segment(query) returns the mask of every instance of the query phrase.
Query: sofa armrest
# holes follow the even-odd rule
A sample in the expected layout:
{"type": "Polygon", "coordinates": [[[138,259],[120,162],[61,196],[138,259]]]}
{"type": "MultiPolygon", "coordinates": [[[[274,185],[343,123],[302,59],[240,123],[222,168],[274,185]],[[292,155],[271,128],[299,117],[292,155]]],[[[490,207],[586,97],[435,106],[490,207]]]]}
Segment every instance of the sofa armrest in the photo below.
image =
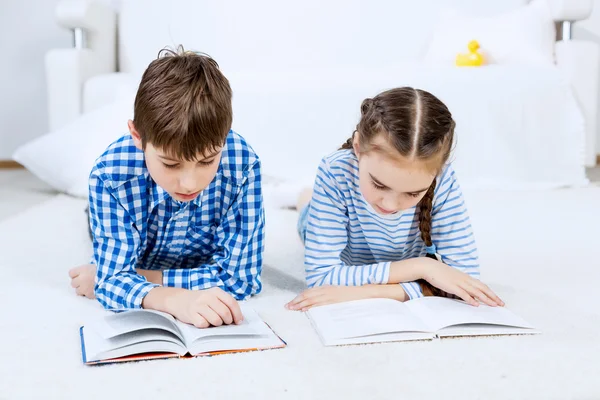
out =
{"type": "Polygon", "coordinates": [[[83,111],[84,84],[91,77],[116,71],[116,12],[106,4],[98,1],[86,0],[61,0],[57,5],[55,14],[58,25],[73,31],[75,48],[67,49],[52,49],[46,54],[45,63],[48,92],[48,110],[50,130],[54,130],[77,118],[83,111]]]}

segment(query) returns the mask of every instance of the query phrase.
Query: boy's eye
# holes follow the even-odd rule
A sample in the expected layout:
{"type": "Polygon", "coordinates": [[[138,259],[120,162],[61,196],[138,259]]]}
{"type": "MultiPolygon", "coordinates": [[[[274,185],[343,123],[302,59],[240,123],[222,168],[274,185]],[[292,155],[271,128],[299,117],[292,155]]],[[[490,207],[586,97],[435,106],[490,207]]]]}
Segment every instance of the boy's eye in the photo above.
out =
{"type": "Polygon", "coordinates": [[[372,181],[371,182],[374,188],[378,190],[382,190],[386,189],[386,187],[378,184],[376,182],[372,181]]]}
{"type": "Polygon", "coordinates": [[[215,160],[214,158],[210,160],[200,161],[198,162],[200,165],[207,166],[212,164],[215,160]]]}
{"type": "Polygon", "coordinates": [[[178,164],[169,164],[163,163],[164,166],[169,169],[174,169],[178,167],[180,165],[178,164]]]}

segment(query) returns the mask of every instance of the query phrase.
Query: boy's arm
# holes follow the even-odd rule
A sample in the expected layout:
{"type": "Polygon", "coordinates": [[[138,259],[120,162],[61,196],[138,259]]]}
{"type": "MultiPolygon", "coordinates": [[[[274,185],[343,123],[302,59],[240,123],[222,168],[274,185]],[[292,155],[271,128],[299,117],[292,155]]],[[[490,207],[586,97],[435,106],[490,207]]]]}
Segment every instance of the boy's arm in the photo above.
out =
{"type": "Polygon", "coordinates": [[[107,187],[97,170],[93,170],[90,179],[89,201],[90,205],[90,221],[93,237],[94,262],[97,266],[96,272],[95,295],[99,302],[106,308],[140,308],[144,297],[150,290],[159,285],[148,282],[144,277],[137,274],[134,267],[138,256],[138,251],[140,244],[140,237],[129,215],[107,187]]]}
{"type": "Polygon", "coordinates": [[[241,300],[260,291],[261,287],[260,275],[262,267],[262,260],[264,245],[264,212],[262,198],[260,164],[257,160],[249,172],[245,182],[238,192],[235,200],[223,218],[215,234],[216,252],[213,256],[210,264],[190,269],[168,269],[163,271],[163,277],[162,281],[164,286],[184,288],[192,290],[220,287],[237,299],[241,300]]]}

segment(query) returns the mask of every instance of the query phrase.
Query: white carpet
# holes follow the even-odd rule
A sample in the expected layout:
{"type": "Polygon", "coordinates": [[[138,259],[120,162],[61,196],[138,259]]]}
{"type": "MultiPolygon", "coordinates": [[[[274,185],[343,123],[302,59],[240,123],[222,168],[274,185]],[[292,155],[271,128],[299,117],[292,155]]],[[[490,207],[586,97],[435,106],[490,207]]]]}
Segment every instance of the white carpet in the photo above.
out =
{"type": "Polygon", "coordinates": [[[88,317],[103,313],[98,303],[74,296],[69,284],[67,269],[88,259],[90,248],[86,230],[83,201],[60,196],[0,223],[0,273],[4,282],[0,295],[2,314],[0,321],[0,399],[39,398],[136,398],[355,399],[403,398],[468,399],[587,399],[600,398],[600,301],[597,294],[600,281],[600,262],[597,255],[600,238],[600,188],[531,193],[471,193],[468,198],[483,265],[483,277],[511,308],[542,330],[543,335],[528,337],[457,339],[429,342],[399,343],[324,349],[303,314],[284,310],[283,304],[303,288],[302,249],[295,233],[296,212],[268,209],[267,234],[263,294],[251,300],[255,308],[289,344],[287,349],[186,360],[165,360],[86,368],[81,362],[78,328],[88,317]]]}

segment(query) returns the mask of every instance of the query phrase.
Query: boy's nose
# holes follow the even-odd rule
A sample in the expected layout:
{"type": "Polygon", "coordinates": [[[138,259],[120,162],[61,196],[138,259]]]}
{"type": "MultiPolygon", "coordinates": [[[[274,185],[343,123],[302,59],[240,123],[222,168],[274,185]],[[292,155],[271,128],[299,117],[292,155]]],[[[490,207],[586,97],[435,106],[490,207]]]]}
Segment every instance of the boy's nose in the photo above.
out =
{"type": "Polygon", "coordinates": [[[185,193],[190,194],[196,191],[196,184],[195,180],[192,176],[186,175],[185,175],[181,177],[180,182],[180,189],[182,193],[187,194],[185,193]]]}

